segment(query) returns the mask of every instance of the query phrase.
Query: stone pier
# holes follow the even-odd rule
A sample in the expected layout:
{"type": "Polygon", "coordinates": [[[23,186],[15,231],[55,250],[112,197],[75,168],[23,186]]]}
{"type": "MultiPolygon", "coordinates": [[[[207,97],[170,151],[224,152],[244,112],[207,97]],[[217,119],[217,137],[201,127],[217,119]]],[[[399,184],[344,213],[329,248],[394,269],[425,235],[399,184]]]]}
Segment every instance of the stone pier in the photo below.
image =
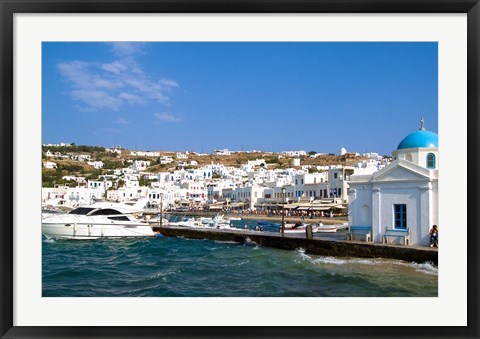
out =
{"type": "Polygon", "coordinates": [[[163,236],[182,237],[194,239],[207,239],[221,241],[232,241],[240,243],[252,242],[262,246],[266,246],[286,250],[294,250],[300,248],[304,249],[306,254],[341,257],[382,258],[395,259],[417,263],[430,262],[435,265],[438,265],[438,250],[427,247],[395,245],[343,240],[331,238],[327,236],[323,237],[317,234],[311,239],[307,239],[306,235],[282,235],[279,233],[260,231],[237,229],[239,230],[206,228],[192,228],[186,227],[165,225],[161,227],[154,227],[154,231],[159,231],[163,236]]]}

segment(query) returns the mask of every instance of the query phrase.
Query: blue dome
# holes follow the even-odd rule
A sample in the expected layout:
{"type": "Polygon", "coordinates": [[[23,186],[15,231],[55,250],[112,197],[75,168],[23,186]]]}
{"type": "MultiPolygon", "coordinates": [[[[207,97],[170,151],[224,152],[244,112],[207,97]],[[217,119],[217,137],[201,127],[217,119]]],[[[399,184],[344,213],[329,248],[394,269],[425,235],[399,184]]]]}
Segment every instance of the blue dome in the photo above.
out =
{"type": "Polygon", "coordinates": [[[398,145],[397,149],[420,148],[438,147],[438,134],[425,130],[419,130],[410,134],[403,139],[398,145]]]}

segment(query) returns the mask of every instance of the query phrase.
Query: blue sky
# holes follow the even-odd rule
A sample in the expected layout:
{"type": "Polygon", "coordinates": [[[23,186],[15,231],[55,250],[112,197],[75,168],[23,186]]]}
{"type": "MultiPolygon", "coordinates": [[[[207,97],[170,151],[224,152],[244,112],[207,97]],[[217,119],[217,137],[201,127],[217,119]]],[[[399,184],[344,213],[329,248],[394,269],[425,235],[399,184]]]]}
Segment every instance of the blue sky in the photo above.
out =
{"type": "Polygon", "coordinates": [[[337,153],[341,147],[354,152],[376,152],[389,155],[407,134],[419,128],[419,119],[424,116],[426,129],[438,132],[438,66],[437,43],[336,43],[298,42],[276,43],[189,42],[183,43],[117,43],[43,42],[42,47],[42,143],[74,142],[78,144],[110,146],[119,145],[130,149],[210,152],[215,149],[279,151],[298,150],[337,153]]]}

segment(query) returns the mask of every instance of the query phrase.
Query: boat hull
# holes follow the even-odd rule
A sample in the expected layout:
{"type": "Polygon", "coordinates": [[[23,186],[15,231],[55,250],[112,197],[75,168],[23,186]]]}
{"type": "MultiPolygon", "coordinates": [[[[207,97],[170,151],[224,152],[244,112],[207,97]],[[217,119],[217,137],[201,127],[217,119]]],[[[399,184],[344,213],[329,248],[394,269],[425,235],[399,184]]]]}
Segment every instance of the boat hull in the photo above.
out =
{"type": "Polygon", "coordinates": [[[318,229],[314,232],[319,233],[333,233],[337,232],[337,229],[335,228],[328,228],[324,229],[318,229]]]}
{"type": "Polygon", "coordinates": [[[150,225],[146,224],[131,225],[109,224],[92,224],[58,223],[44,223],[42,225],[42,233],[46,238],[53,239],[77,239],[82,240],[87,239],[133,237],[151,237],[155,235],[150,225]]]}

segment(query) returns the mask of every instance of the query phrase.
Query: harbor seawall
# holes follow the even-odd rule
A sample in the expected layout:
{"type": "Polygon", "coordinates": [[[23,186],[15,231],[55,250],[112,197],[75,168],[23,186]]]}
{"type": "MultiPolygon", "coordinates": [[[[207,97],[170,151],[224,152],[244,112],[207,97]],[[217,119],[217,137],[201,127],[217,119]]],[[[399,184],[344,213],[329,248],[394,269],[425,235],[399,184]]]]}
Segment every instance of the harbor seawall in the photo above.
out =
{"type": "Polygon", "coordinates": [[[163,236],[182,237],[193,239],[206,239],[220,241],[231,241],[241,243],[252,242],[262,246],[266,246],[286,250],[294,250],[300,248],[304,249],[306,254],[341,257],[382,258],[395,259],[419,263],[430,262],[438,266],[438,251],[429,247],[409,246],[372,243],[324,238],[316,236],[312,239],[307,239],[305,235],[285,235],[283,236],[279,233],[237,229],[239,230],[204,228],[193,228],[165,225],[161,227],[154,227],[154,231],[159,231],[163,236]]]}

